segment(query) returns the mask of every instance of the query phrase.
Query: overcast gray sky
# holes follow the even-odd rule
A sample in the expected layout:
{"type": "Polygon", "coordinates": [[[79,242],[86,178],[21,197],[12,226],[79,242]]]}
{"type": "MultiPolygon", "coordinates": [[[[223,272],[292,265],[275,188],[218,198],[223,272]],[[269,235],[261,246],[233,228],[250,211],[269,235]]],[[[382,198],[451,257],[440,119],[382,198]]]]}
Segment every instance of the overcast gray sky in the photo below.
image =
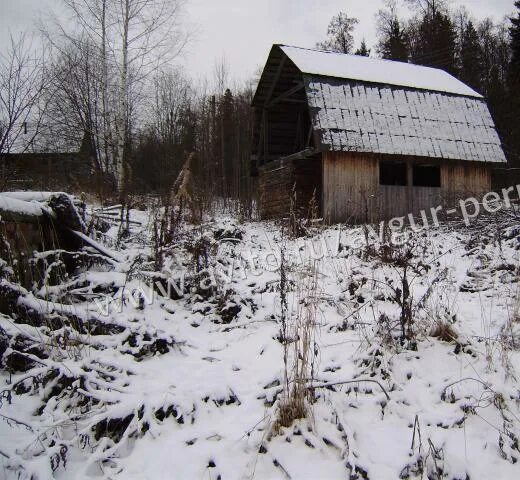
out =
{"type": "MultiPolygon", "coordinates": [[[[263,66],[272,43],[283,43],[312,48],[316,42],[324,39],[330,18],[341,10],[361,20],[355,32],[357,44],[364,36],[371,47],[376,37],[374,16],[384,0],[187,0],[186,13],[191,24],[198,25],[195,40],[182,60],[188,72],[196,76],[212,75],[216,59],[225,57],[234,78],[241,80],[249,78],[258,67],[263,66]]],[[[51,10],[60,13],[60,0],[0,0],[0,45],[5,44],[9,31],[16,33],[22,30],[32,29],[38,16],[51,10]]],[[[465,5],[476,17],[492,16],[497,21],[513,11],[514,0],[451,0],[453,6],[465,5]]]]}

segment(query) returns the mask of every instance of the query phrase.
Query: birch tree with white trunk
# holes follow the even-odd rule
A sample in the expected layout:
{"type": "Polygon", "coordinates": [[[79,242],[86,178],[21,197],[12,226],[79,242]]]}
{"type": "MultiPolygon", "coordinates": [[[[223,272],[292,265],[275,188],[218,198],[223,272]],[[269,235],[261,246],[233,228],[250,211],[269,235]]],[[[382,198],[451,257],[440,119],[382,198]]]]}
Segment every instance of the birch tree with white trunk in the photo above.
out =
{"type": "Polygon", "coordinates": [[[119,39],[119,78],[117,136],[117,162],[116,175],[119,188],[124,188],[128,181],[129,169],[129,153],[132,137],[132,131],[138,112],[139,103],[142,99],[145,85],[150,76],[162,66],[179,55],[186,45],[189,36],[180,26],[180,13],[183,2],[179,0],[117,0],[117,10],[116,22],[119,39]]]}
{"type": "Polygon", "coordinates": [[[61,39],[79,49],[86,48],[81,38],[88,39],[89,48],[94,45],[99,60],[96,80],[100,86],[99,98],[95,99],[99,105],[96,122],[98,128],[93,137],[98,154],[103,157],[102,165],[113,175],[119,192],[123,193],[128,184],[130,169],[130,154],[134,131],[139,128],[143,108],[153,74],[166,63],[171,63],[182,51],[192,36],[183,26],[182,10],[185,0],[62,0],[72,16],[74,28],[59,27],[61,39]]]}

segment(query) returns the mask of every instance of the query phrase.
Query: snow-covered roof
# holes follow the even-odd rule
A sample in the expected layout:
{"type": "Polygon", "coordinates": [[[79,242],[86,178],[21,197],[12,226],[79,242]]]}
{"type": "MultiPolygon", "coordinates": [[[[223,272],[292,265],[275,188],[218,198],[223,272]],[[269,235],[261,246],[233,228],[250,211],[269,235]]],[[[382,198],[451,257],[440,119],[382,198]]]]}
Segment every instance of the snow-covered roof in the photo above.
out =
{"type": "Polygon", "coordinates": [[[271,130],[277,125],[276,136],[270,136],[269,153],[286,152],[294,142],[295,126],[290,125],[297,117],[295,104],[305,102],[308,106],[314,134],[314,146],[320,151],[343,151],[495,163],[503,163],[507,161],[493,120],[486,102],[482,96],[444,71],[403,63],[335,53],[331,53],[282,45],[273,45],[253,100],[256,116],[255,145],[260,145],[261,124],[264,110],[268,109],[271,130]],[[283,103],[287,95],[292,103],[283,103]],[[300,85],[306,89],[297,90],[300,85]]]}
{"type": "Polygon", "coordinates": [[[303,75],[313,127],[323,150],[363,152],[497,163],[507,162],[489,110],[483,99],[386,85],[371,85],[364,82],[308,75],[303,75]]]}
{"type": "Polygon", "coordinates": [[[338,53],[320,51],[284,45],[279,46],[302,73],[362,81],[366,82],[399,86],[431,91],[442,92],[478,98],[483,97],[465,84],[443,70],[399,62],[338,53]]]}

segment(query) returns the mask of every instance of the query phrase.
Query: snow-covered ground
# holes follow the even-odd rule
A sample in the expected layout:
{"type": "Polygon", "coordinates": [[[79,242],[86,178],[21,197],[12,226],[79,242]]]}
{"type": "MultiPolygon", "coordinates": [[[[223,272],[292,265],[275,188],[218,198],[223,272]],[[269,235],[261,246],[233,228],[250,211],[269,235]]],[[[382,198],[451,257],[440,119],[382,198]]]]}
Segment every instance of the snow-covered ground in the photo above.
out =
{"type": "MultiPolygon", "coordinates": [[[[520,397],[520,324],[517,320],[518,296],[518,240],[513,229],[478,228],[459,230],[450,225],[416,234],[406,267],[373,239],[368,249],[363,228],[330,227],[304,239],[289,239],[278,225],[266,222],[244,223],[222,215],[193,228],[166,252],[162,279],[185,277],[185,295],[175,300],[150,292],[152,237],[148,214],[135,211],[130,236],[118,246],[120,262],[111,259],[63,280],[69,291],[64,297],[59,287],[47,289],[48,303],[27,292],[20,301],[58,316],[66,310],[87,324],[90,320],[108,328],[65,338],[64,331],[15,322],[15,317],[0,316],[0,327],[12,336],[21,331],[37,345],[43,337],[46,355],[25,372],[1,373],[2,391],[0,414],[0,478],[218,479],[393,479],[397,478],[512,479],[519,477],[520,397]],[[273,431],[284,381],[283,347],[280,341],[280,247],[287,261],[289,320],[307,300],[318,307],[312,345],[312,399],[307,417],[278,432],[273,431]],[[413,325],[411,338],[401,340],[400,305],[405,267],[410,288],[413,325]],[[312,299],[302,299],[298,286],[313,274],[317,280],[312,299]],[[201,268],[207,267],[203,289],[194,281],[197,259],[201,268]],[[107,291],[115,298],[127,295],[125,302],[107,300],[107,291]]],[[[117,232],[116,225],[99,240],[114,251],[117,232]]]]}

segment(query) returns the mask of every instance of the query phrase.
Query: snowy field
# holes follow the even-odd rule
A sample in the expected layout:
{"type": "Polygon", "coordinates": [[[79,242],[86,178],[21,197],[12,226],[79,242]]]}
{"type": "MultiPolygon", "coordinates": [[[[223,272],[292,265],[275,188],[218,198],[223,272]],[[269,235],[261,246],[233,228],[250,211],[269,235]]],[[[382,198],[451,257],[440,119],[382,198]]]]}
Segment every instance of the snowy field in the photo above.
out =
{"type": "MultiPolygon", "coordinates": [[[[0,331],[10,343],[2,347],[0,430],[0,478],[13,479],[244,479],[517,479],[520,474],[520,386],[520,324],[518,320],[518,237],[512,221],[509,228],[487,221],[468,229],[451,225],[418,233],[402,248],[386,246],[361,227],[316,228],[303,239],[290,238],[279,225],[267,222],[243,223],[232,217],[216,216],[197,226],[184,225],[169,248],[163,249],[161,265],[157,266],[152,215],[132,210],[129,235],[119,241],[117,221],[103,235],[95,228],[92,234],[113,258],[97,253],[98,261],[26,292],[6,277],[0,283],[19,290],[18,307],[41,312],[50,320],[42,325],[24,321],[16,314],[0,316],[0,331]],[[294,319],[312,308],[306,403],[308,415],[288,427],[274,428],[287,379],[281,333],[283,292],[288,308],[284,319],[291,326],[294,319]],[[4,362],[16,350],[26,357],[23,370],[8,372],[4,362]],[[403,335],[401,321],[408,313],[410,320],[403,335]],[[162,286],[153,293],[148,285],[160,280],[162,286]]],[[[289,364],[295,361],[291,344],[289,364]]]]}

